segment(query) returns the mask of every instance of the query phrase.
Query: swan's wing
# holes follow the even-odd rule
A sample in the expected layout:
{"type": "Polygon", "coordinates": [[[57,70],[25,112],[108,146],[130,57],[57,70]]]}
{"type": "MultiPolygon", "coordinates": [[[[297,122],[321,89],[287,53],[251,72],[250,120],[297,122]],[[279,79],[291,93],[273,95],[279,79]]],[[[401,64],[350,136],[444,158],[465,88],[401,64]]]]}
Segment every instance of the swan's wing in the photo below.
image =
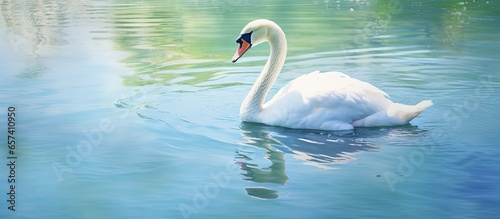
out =
{"type": "Polygon", "coordinates": [[[264,109],[271,111],[269,114],[274,116],[281,120],[292,120],[298,116],[304,121],[311,120],[311,121],[318,120],[322,121],[333,120],[343,121],[349,123],[355,120],[365,117],[388,107],[391,102],[385,92],[368,83],[352,78],[345,74],[340,72],[333,72],[319,73],[319,70],[311,73],[303,75],[290,82],[277,93],[269,102],[264,105],[264,109]]]}

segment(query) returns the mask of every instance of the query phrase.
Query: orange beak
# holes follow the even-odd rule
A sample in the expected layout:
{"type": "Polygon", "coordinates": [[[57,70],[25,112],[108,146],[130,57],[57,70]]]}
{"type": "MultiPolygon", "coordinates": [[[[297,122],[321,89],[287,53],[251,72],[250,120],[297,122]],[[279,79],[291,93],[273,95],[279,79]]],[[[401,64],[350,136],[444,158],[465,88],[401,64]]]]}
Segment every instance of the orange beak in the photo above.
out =
{"type": "Polygon", "coordinates": [[[242,57],[245,52],[249,49],[251,48],[252,44],[243,39],[239,39],[241,40],[239,47],[234,55],[231,60],[233,63],[237,61],[240,57],[242,57]]]}

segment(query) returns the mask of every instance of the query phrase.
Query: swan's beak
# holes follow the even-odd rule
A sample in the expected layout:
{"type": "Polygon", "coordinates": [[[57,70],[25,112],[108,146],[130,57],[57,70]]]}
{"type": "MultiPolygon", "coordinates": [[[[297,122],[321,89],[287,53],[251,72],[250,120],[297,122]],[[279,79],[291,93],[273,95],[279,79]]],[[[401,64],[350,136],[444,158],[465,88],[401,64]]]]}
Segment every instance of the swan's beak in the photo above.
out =
{"type": "Polygon", "coordinates": [[[233,63],[237,61],[247,50],[251,48],[252,44],[246,41],[245,39],[241,38],[239,40],[239,47],[234,55],[231,60],[233,63]]]}

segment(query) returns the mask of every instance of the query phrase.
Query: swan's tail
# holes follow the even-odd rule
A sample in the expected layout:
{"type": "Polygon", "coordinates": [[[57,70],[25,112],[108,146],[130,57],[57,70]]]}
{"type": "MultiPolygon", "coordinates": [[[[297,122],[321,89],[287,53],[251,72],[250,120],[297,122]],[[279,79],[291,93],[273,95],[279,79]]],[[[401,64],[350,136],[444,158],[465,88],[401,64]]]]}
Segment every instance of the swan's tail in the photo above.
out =
{"type": "Polygon", "coordinates": [[[406,105],[398,103],[392,103],[387,109],[374,114],[359,120],[353,122],[352,125],[355,126],[373,127],[376,126],[388,126],[403,125],[408,123],[417,116],[424,110],[429,107],[433,105],[432,100],[425,100],[415,105],[406,105]]]}
{"type": "Polygon", "coordinates": [[[422,101],[414,106],[417,107],[415,108],[419,109],[420,112],[433,105],[433,102],[430,100],[426,100],[422,101]]]}
{"type": "Polygon", "coordinates": [[[387,111],[389,117],[392,118],[393,122],[401,124],[401,125],[406,124],[416,117],[424,110],[429,107],[433,105],[432,101],[430,100],[424,100],[417,104],[412,106],[413,105],[407,105],[396,103],[395,103],[388,108],[387,111]]]}

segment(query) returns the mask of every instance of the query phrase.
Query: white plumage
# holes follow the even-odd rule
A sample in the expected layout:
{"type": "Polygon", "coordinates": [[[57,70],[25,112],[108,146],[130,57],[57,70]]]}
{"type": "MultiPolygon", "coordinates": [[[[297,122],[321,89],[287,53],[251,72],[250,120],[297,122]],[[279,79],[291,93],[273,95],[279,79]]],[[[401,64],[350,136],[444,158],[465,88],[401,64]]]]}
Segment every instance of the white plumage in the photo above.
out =
{"type": "Polygon", "coordinates": [[[414,106],[393,103],[385,92],[368,83],[350,77],[344,73],[336,72],[329,72],[321,73],[317,71],[298,77],[279,90],[275,96],[265,104],[263,103],[270,88],[275,81],[284,63],[287,48],[285,35],[277,24],[268,20],[257,20],[249,23],[243,30],[237,41],[240,47],[233,58],[233,62],[237,61],[244,53],[254,45],[264,42],[269,42],[271,49],[271,54],[261,74],[243,102],[240,111],[240,115],[243,121],[263,123],[265,124],[300,129],[347,130],[356,127],[391,126],[407,124],[411,120],[420,114],[423,110],[432,105],[431,100],[425,100],[414,106]]]}

